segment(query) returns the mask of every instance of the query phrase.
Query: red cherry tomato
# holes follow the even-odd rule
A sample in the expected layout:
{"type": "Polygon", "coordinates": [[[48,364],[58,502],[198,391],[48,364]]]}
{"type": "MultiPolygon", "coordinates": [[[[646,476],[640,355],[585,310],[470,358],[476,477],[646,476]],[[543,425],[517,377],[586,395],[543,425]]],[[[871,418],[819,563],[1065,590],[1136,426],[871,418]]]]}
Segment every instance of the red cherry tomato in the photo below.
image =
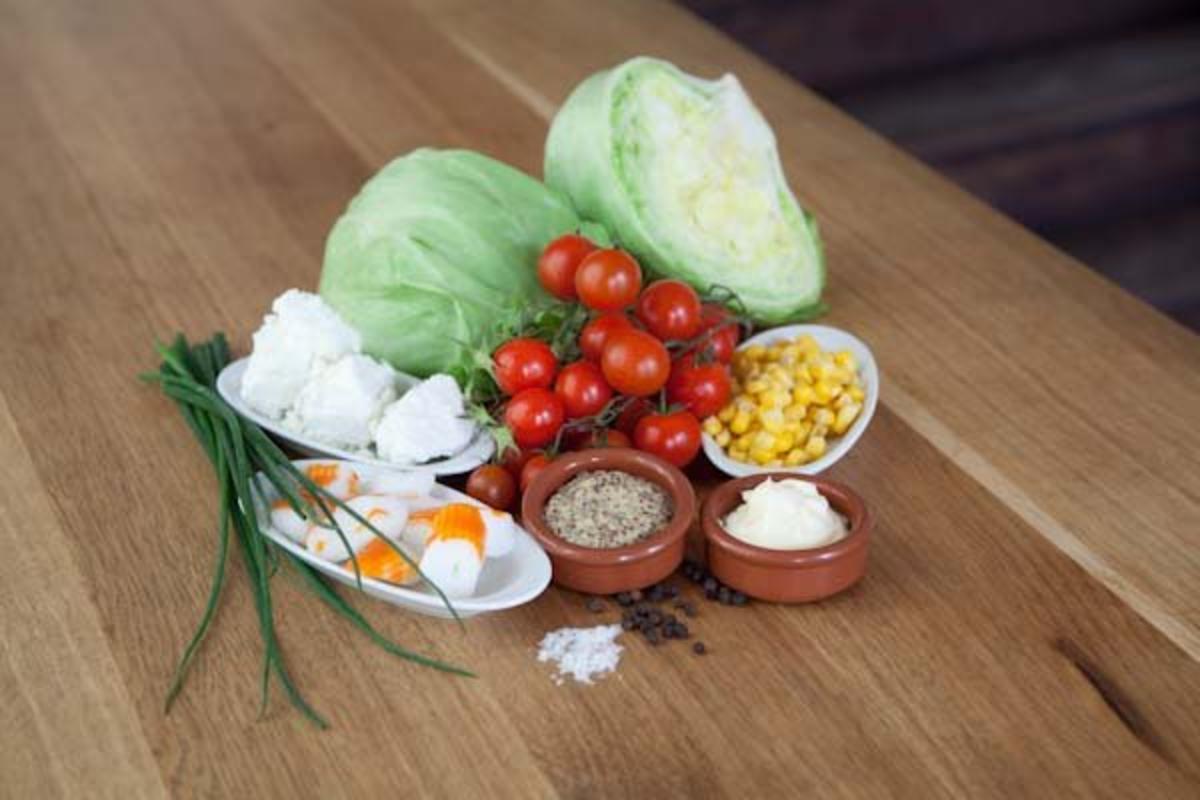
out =
{"type": "Polygon", "coordinates": [[[532,456],[526,463],[522,469],[519,483],[521,491],[525,492],[530,484],[545,467],[549,464],[551,459],[543,453],[539,453],[532,456]]]}
{"type": "Polygon", "coordinates": [[[639,421],[635,430],[634,441],[637,448],[657,456],[678,467],[684,467],[694,459],[701,446],[701,427],[695,416],[686,410],[664,414],[656,413],[647,415],[639,421]]]}
{"type": "Polygon", "coordinates": [[[511,507],[516,495],[517,482],[509,471],[497,464],[485,464],[473,471],[469,477],[466,486],[466,491],[468,495],[496,509],[505,510],[511,507]]]}
{"type": "Polygon", "coordinates": [[[641,286],[641,270],[636,260],[626,252],[616,249],[601,249],[588,254],[580,264],[575,275],[575,288],[580,301],[589,308],[602,311],[615,311],[630,305],[636,300],[641,286]]]}
{"type": "Polygon", "coordinates": [[[564,367],[557,377],[554,391],[562,399],[568,419],[595,415],[601,411],[611,398],[613,393],[600,368],[592,362],[578,361],[564,367]]]}
{"type": "Polygon", "coordinates": [[[670,369],[670,356],[662,342],[647,332],[632,328],[615,332],[609,336],[602,355],[601,366],[605,378],[615,391],[632,396],[648,396],[658,391],[665,385],[670,369]]]}
{"type": "Polygon", "coordinates": [[[591,448],[631,448],[632,444],[630,437],[619,430],[613,429],[594,429],[580,445],[580,449],[591,448]]]}
{"type": "Polygon", "coordinates": [[[595,245],[585,237],[575,234],[566,234],[555,239],[546,246],[539,258],[537,266],[538,278],[543,288],[550,294],[562,300],[571,301],[576,299],[575,276],[578,266],[585,257],[596,249],[595,245]]]}
{"type": "Polygon", "coordinates": [[[588,322],[581,331],[578,342],[582,354],[585,359],[598,363],[601,359],[604,346],[609,336],[617,330],[631,329],[633,325],[625,314],[618,312],[608,312],[600,315],[588,322]]]}
{"type": "Polygon", "coordinates": [[[641,418],[651,413],[654,409],[653,405],[645,398],[637,397],[628,402],[618,416],[614,425],[615,429],[630,439],[633,435],[637,424],[641,418]]]}
{"type": "Polygon", "coordinates": [[[521,448],[535,448],[547,445],[553,441],[564,421],[565,410],[561,399],[552,392],[543,388],[529,388],[521,391],[510,400],[504,409],[504,422],[512,433],[515,441],[521,448]]]}
{"type": "Polygon", "coordinates": [[[519,448],[514,444],[505,449],[501,456],[500,463],[515,479],[519,479],[522,468],[531,457],[535,455],[536,451],[519,448]]]}
{"type": "Polygon", "coordinates": [[[652,282],[639,296],[636,308],[636,315],[650,333],[665,341],[690,339],[698,334],[701,328],[701,305],[699,297],[693,288],[682,281],[665,279],[652,282]]]}
{"type": "Polygon", "coordinates": [[[549,388],[553,383],[557,365],[557,361],[552,350],[545,342],[530,338],[516,338],[505,343],[498,348],[493,355],[493,372],[498,386],[506,395],[513,396],[525,389],[532,388],[549,388]]]}
{"type": "Polygon", "coordinates": [[[683,405],[697,417],[701,419],[714,415],[729,402],[731,395],[731,379],[727,365],[715,362],[696,364],[694,355],[688,354],[680,358],[673,364],[667,386],[667,398],[670,403],[683,405]]]}
{"type": "Polygon", "coordinates": [[[740,332],[737,322],[723,306],[715,303],[705,303],[701,309],[701,331],[706,332],[712,331],[707,341],[700,349],[707,349],[715,360],[725,363],[730,363],[740,338],[740,332]]]}

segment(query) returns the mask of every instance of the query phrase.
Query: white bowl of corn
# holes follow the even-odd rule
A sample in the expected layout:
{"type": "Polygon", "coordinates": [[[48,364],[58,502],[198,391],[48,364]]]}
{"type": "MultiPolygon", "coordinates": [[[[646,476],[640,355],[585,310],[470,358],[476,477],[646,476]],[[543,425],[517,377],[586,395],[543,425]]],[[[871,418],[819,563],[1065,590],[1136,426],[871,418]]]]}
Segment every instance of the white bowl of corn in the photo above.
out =
{"type": "Polygon", "coordinates": [[[879,373],[871,350],[859,339],[843,330],[821,325],[800,324],[774,328],[755,335],[738,347],[732,360],[733,392],[731,401],[718,414],[703,420],[703,448],[710,461],[725,473],[737,477],[775,470],[814,475],[832,466],[852,448],[867,427],[875,411],[879,395],[879,373]]]}

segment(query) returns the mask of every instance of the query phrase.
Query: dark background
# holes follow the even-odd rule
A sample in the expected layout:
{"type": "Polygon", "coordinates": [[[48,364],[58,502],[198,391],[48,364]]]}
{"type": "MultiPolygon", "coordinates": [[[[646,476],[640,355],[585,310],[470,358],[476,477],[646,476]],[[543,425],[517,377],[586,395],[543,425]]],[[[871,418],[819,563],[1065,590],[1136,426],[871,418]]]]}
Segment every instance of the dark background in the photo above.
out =
{"type": "Polygon", "coordinates": [[[994,3],[960,0],[678,0],[694,12],[977,195],[1191,328],[1200,331],[1200,0],[998,0],[994,3]]]}

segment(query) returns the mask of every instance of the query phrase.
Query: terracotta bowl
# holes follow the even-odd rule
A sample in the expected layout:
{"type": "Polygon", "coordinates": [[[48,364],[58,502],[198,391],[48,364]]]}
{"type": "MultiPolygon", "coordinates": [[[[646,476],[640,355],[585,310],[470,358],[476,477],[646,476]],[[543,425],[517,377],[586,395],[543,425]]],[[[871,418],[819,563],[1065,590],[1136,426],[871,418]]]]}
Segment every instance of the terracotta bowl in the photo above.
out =
{"type": "Polygon", "coordinates": [[[817,478],[800,476],[793,473],[769,473],[749,476],[726,482],[713,491],[705,501],[701,514],[701,526],[706,542],[708,568],[719,581],[752,597],[770,602],[799,603],[825,599],[855,584],[865,573],[872,519],[862,498],[846,485],[817,478]],[[748,544],[728,534],[721,524],[726,515],[742,502],[741,493],[768,478],[804,480],[815,484],[834,509],[848,519],[849,531],[845,538],[825,547],[797,550],[772,550],[748,544]]]}
{"type": "Polygon", "coordinates": [[[658,582],[670,575],[682,562],[687,531],[695,516],[696,500],[691,484],[679,469],[652,455],[631,449],[604,448],[585,450],[558,456],[541,471],[525,491],[521,504],[522,524],[546,551],[551,561],[554,583],[581,592],[595,594],[609,594],[641,588],[658,582]],[[543,512],[546,501],[561,485],[579,473],[597,470],[620,470],[655,483],[667,492],[673,503],[674,515],[662,529],[632,545],[609,549],[590,548],[571,544],[554,533],[546,523],[543,512]]]}

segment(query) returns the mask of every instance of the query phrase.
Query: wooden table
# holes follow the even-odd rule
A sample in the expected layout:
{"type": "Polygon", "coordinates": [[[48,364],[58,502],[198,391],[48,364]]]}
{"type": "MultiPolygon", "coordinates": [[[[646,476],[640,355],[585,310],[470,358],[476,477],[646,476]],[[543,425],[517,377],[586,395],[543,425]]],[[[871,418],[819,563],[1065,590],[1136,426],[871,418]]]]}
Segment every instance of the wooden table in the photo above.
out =
{"type": "Polygon", "coordinates": [[[224,0],[214,3],[24,1],[0,11],[0,240],[3,244],[0,367],[0,605],[3,635],[0,794],[12,796],[322,796],[408,792],[441,796],[1198,796],[1200,767],[1200,340],[958,190],[674,6],[654,3],[470,2],[375,0],[224,0]],[[843,597],[810,607],[703,607],[694,627],[712,651],[698,658],[677,644],[655,649],[628,637],[619,673],[593,686],[555,685],[534,651],[546,630],[615,618],[586,612],[579,596],[552,589],[524,608],[455,626],[364,601],[367,614],[394,639],[479,670],[478,680],[456,679],[398,661],[372,646],[283,575],[274,584],[287,663],[333,729],[321,733],[288,707],[277,688],[264,719],[256,718],[259,642],[249,594],[236,566],[215,626],[173,713],[161,713],[166,681],[199,613],[213,554],[215,495],[208,467],[173,407],[134,376],[154,363],[151,342],[180,328],[199,337],[223,328],[242,349],[271,298],[287,287],[316,284],[326,230],[363,180],[392,157],[421,145],[473,147],[537,173],[548,119],[571,86],[592,71],[638,53],[660,54],[701,75],[736,71],[775,126],[794,190],[822,222],[830,264],[829,323],[852,329],[872,345],[884,370],[882,408],[859,447],[830,473],[866,495],[879,519],[868,579],[843,597]]]}

